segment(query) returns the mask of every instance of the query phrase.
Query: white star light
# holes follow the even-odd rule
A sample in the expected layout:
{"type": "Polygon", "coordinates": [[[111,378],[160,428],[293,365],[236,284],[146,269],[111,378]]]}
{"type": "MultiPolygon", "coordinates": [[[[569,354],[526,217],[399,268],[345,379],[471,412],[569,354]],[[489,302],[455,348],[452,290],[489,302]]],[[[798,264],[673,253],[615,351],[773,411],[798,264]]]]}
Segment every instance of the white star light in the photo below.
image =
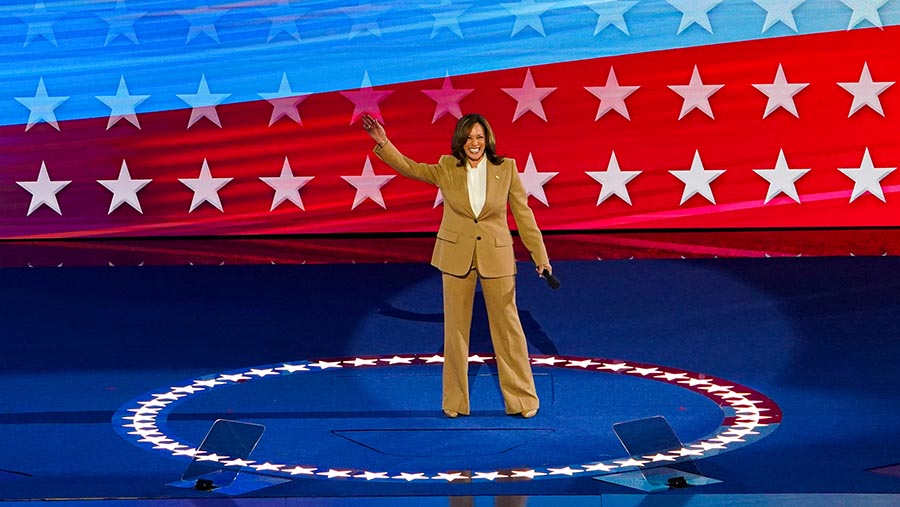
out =
{"type": "Polygon", "coordinates": [[[318,475],[325,476],[331,479],[338,477],[345,478],[350,478],[352,470],[340,470],[330,469],[326,472],[320,472],[316,474],[318,475]]]}
{"type": "Polygon", "coordinates": [[[593,35],[595,36],[610,26],[614,26],[626,35],[630,35],[623,15],[628,12],[638,1],[594,0],[581,0],[582,3],[598,14],[598,20],[593,35]]]}
{"type": "Polygon", "coordinates": [[[543,185],[558,174],[558,172],[538,172],[531,153],[529,153],[524,172],[520,173],[520,177],[523,185],[526,191],[526,196],[533,196],[549,208],[549,204],[543,188],[543,185]]]}
{"type": "Polygon", "coordinates": [[[119,36],[124,36],[136,45],[140,44],[139,43],[134,27],[134,23],[141,18],[145,16],[148,12],[128,12],[124,0],[118,0],[114,9],[111,13],[97,13],[109,26],[108,32],[104,44],[105,46],[119,36]]]}
{"type": "Polygon", "coordinates": [[[542,1],[537,3],[533,0],[521,0],[517,3],[501,3],[500,5],[516,17],[511,37],[515,35],[526,27],[530,27],[536,31],[542,36],[546,36],[540,17],[547,11],[555,7],[555,2],[542,1]]]}
{"type": "Polygon", "coordinates": [[[792,30],[797,33],[798,31],[793,15],[793,11],[806,1],[804,0],[753,0],[758,6],[766,10],[766,16],[762,30],[763,34],[778,21],[782,22],[792,30]]]}
{"type": "Polygon", "coordinates": [[[724,87],[724,84],[716,85],[704,85],[700,76],[698,68],[695,64],[689,85],[669,85],[668,87],[681,96],[684,100],[679,117],[679,121],[687,114],[694,109],[699,109],[710,117],[715,119],[709,103],[709,98],[720,89],[724,87]]]}
{"type": "Polygon", "coordinates": [[[275,369],[291,373],[299,371],[309,371],[307,365],[284,364],[280,367],[275,369]]]}
{"type": "Polygon", "coordinates": [[[349,33],[348,40],[367,33],[375,36],[380,39],[381,37],[381,31],[378,22],[378,18],[392,8],[389,6],[376,7],[368,0],[361,0],[357,6],[340,8],[339,10],[352,19],[353,23],[349,33]]]}
{"type": "Polygon", "coordinates": [[[380,189],[392,179],[396,176],[394,175],[375,175],[369,155],[367,155],[362,174],[358,176],[342,176],[340,177],[352,185],[357,189],[351,210],[355,209],[357,206],[367,199],[371,199],[384,209],[386,208],[380,189]]]}
{"type": "Polygon", "coordinates": [[[142,209],[136,193],[152,181],[151,179],[132,179],[125,160],[123,160],[117,180],[96,180],[103,186],[113,193],[113,195],[108,212],[108,216],[122,204],[127,203],[135,210],[142,214],[142,209]]]}
{"type": "Polygon", "coordinates": [[[289,201],[296,205],[300,210],[305,210],[300,194],[300,189],[315,177],[311,176],[307,177],[301,176],[294,176],[288,158],[286,156],[279,177],[259,177],[262,181],[275,190],[275,193],[270,210],[272,211],[285,201],[289,201]]]}
{"type": "Polygon", "coordinates": [[[532,358],[532,365],[541,365],[554,366],[558,363],[564,363],[568,361],[563,359],[558,359],[555,357],[549,357],[547,358],[532,358]]]}
{"type": "Polygon", "coordinates": [[[502,88],[503,91],[515,99],[517,102],[516,110],[512,121],[514,122],[527,112],[531,111],[546,122],[547,120],[541,101],[552,92],[556,90],[556,87],[544,87],[540,88],[536,87],[531,72],[530,68],[526,70],[526,75],[522,87],[518,88],[502,88]]]}
{"type": "Polygon", "coordinates": [[[289,0],[277,0],[276,4],[260,10],[272,24],[267,38],[267,42],[272,42],[280,33],[285,33],[299,42],[301,39],[296,22],[306,13],[306,10],[300,10],[292,9],[289,0]]]}
{"type": "Polygon", "coordinates": [[[451,0],[441,0],[440,4],[434,5],[419,5],[420,8],[429,12],[435,19],[430,38],[434,38],[439,33],[441,29],[445,28],[457,35],[460,39],[464,38],[459,23],[459,18],[470,6],[470,4],[460,5],[453,6],[451,0]]]}
{"type": "Polygon", "coordinates": [[[767,105],[763,117],[764,119],[775,110],[781,106],[795,117],[799,118],[796,106],[792,98],[810,83],[788,83],[785,76],[782,65],[779,64],[775,79],[772,84],[753,84],[753,86],[768,97],[767,105]]]}
{"type": "Polygon", "coordinates": [[[15,182],[20,186],[32,194],[32,196],[27,214],[29,216],[42,205],[46,205],[56,212],[57,214],[62,215],[61,210],[56,195],[58,192],[71,183],[71,180],[65,181],[51,181],[45,164],[42,160],[41,166],[37,180],[31,181],[15,182]]]}
{"type": "Polygon", "coordinates": [[[64,13],[58,12],[48,12],[42,0],[36,0],[32,13],[17,15],[18,18],[27,25],[27,30],[25,42],[23,47],[27,47],[30,43],[38,37],[42,37],[58,48],[58,44],[52,27],[64,13]]]}
{"type": "Polygon", "coordinates": [[[836,83],[842,88],[853,95],[853,100],[848,117],[852,116],[864,106],[868,106],[882,116],[885,116],[880,102],[879,95],[896,82],[873,82],[869,69],[866,62],[865,62],[858,82],[836,83]]]}
{"type": "Polygon", "coordinates": [[[416,357],[401,357],[396,355],[391,358],[387,359],[381,359],[382,362],[386,362],[391,365],[400,364],[412,364],[416,357]]]}
{"type": "Polygon", "coordinates": [[[432,122],[433,124],[444,115],[448,113],[458,119],[461,118],[462,114],[459,102],[475,89],[454,89],[448,73],[444,79],[440,89],[421,90],[423,93],[436,102],[436,107],[432,122]]]}
{"type": "Polygon", "coordinates": [[[670,170],[669,172],[684,183],[685,186],[680,203],[682,205],[693,196],[699,193],[711,203],[716,204],[714,196],[710,185],[715,179],[724,174],[725,170],[706,170],[703,165],[699,153],[697,149],[693,158],[691,169],[687,170],[670,170]]]}
{"type": "Polygon", "coordinates": [[[345,365],[346,363],[355,367],[368,366],[377,366],[377,359],[370,359],[356,358],[351,361],[343,361],[345,365]]]}
{"type": "Polygon", "coordinates": [[[631,466],[638,467],[642,467],[649,462],[648,461],[633,459],[635,458],[629,458],[628,460],[620,461],[613,461],[619,464],[622,468],[631,466]]]}
{"type": "Polygon", "coordinates": [[[424,473],[409,473],[403,472],[399,475],[391,478],[398,479],[402,479],[408,481],[406,482],[411,482],[417,480],[428,480],[424,473]]]}
{"type": "Polygon", "coordinates": [[[319,361],[316,363],[311,363],[310,366],[314,366],[319,368],[323,371],[330,368],[342,368],[340,361],[331,362],[325,361],[319,361]]]}
{"type": "Polygon", "coordinates": [[[363,474],[358,474],[353,477],[358,478],[364,478],[369,481],[376,479],[389,479],[387,472],[376,472],[364,471],[363,474]]]}
{"type": "Polygon", "coordinates": [[[119,120],[124,119],[140,130],[141,129],[135,108],[150,97],[149,95],[130,95],[123,75],[120,79],[116,95],[112,96],[94,96],[111,109],[110,115],[107,126],[107,130],[119,122],[119,120]]]}
{"type": "Polygon", "coordinates": [[[677,34],[680,34],[691,25],[695,23],[702,27],[712,35],[713,31],[707,13],[724,0],[665,0],[671,5],[683,13],[677,34]]]}
{"type": "Polygon", "coordinates": [[[25,130],[27,131],[38,122],[44,121],[50,124],[58,131],[60,130],[55,113],[56,108],[69,98],[68,96],[62,97],[50,97],[47,91],[42,77],[41,77],[34,97],[17,97],[16,100],[29,109],[30,112],[28,121],[25,130]]]}
{"type": "Polygon", "coordinates": [[[859,168],[838,168],[839,171],[854,181],[854,186],[852,192],[850,201],[851,203],[867,191],[883,202],[886,202],[880,181],[897,168],[876,168],[873,163],[868,148],[866,148],[861,164],[859,168]]]}
{"type": "Polygon", "coordinates": [[[295,468],[282,470],[282,472],[288,472],[292,475],[313,475],[317,468],[313,467],[308,467],[296,466],[295,468]]]}
{"type": "Polygon", "coordinates": [[[476,479],[484,479],[489,481],[493,481],[499,478],[504,478],[509,477],[496,471],[491,472],[475,472],[475,475],[471,478],[476,479]]]}
{"type": "Polygon", "coordinates": [[[268,462],[264,462],[266,463],[251,466],[258,471],[273,471],[277,472],[281,470],[284,466],[284,465],[273,464],[268,462]]]}
{"type": "MultiPolygon", "coordinates": [[[[800,203],[799,197],[794,183],[811,169],[793,169],[789,168],[782,149],[779,153],[775,168],[771,169],[754,169],[754,172],[765,179],[770,183],[764,203],[765,205],[780,193],[784,193],[793,199],[795,202],[800,203]]],[[[713,392],[713,388],[709,388],[708,391],[713,392]]]]}
{"type": "Polygon", "coordinates": [[[847,29],[851,30],[864,20],[868,21],[876,27],[883,29],[883,25],[879,15],[878,10],[887,3],[888,0],[839,0],[846,6],[852,9],[851,18],[847,29]]]}
{"type": "Polygon", "coordinates": [[[537,476],[544,476],[548,474],[531,469],[528,470],[513,470],[512,473],[511,478],[522,478],[533,479],[537,476]]]}
{"type": "Polygon", "coordinates": [[[572,476],[577,473],[581,473],[585,471],[578,469],[573,469],[568,466],[562,468],[548,468],[549,475],[561,475],[572,476]]]}
{"type": "Polygon", "coordinates": [[[191,127],[200,119],[205,117],[221,128],[222,126],[215,107],[232,94],[211,94],[209,88],[204,74],[202,74],[197,94],[176,94],[180,99],[192,107],[192,113],[187,128],[191,127]]]}
{"type": "Polygon", "coordinates": [[[256,462],[254,461],[247,461],[240,458],[235,458],[237,459],[221,462],[225,466],[229,466],[246,467],[256,462]]]}
{"type": "Polygon", "coordinates": [[[189,212],[193,212],[198,206],[204,202],[208,202],[220,211],[224,210],[217,192],[234,178],[213,178],[210,171],[207,160],[204,158],[199,178],[180,178],[179,181],[194,192],[189,212]]]}
{"type": "Polygon", "coordinates": [[[605,86],[597,87],[585,87],[585,89],[601,101],[594,121],[597,121],[609,111],[614,110],[630,121],[630,117],[624,100],[641,87],[639,86],[620,86],[613,68],[611,66],[605,86]]]}
{"type": "Polygon", "coordinates": [[[468,480],[469,477],[460,472],[448,473],[441,473],[439,472],[437,476],[433,477],[434,480],[445,480],[448,482],[452,482],[456,480],[468,480]]]}
{"type": "Polygon", "coordinates": [[[600,171],[594,172],[586,171],[586,174],[601,184],[601,191],[596,205],[598,206],[612,195],[616,195],[629,205],[633,204],[632,203],[626,187],[626,184],[643,172],[641,171],[621,171],[615,152],[613,151],[606,171],[600,171]]]}
{"type": "Polygon", "coordinates": [[[390,90],[382,91],[374,91],[367,71],[365,71],[359,91],[347,91],[339,92],[347,99],[354,103],[354,110],[350,122],[350,126],[365,113],[369,113],[375,118],[384,123],[378,104],[394,92],[390,90]]]}
{"type": "Polygon", "coordinates": [[[292,90],[287,78],[286,73],[283,74],[278,91],[273,93],[259,93],[258,95],[269,102],[273,107],[273,111],[269,123],[270,127],[282,117],[287,117],[302,126],[301,118],[298,109],[299,104],[308,97],[308,94],[300,94],[296,93],[292,90]]]}
{"type": "Polygon", "coordinates": [[[191,24],[187,37],[186,44],[189,43],[201,33],[205,34],[218,44],[220,41],[216,30],[215,23],[219,18],[228,13],[229,9],[224,9],[220,7],[211,8],[206,5],[200,5],[195,8],[190,10],[176,10],[176,13],[185,18],[191,24]]]}

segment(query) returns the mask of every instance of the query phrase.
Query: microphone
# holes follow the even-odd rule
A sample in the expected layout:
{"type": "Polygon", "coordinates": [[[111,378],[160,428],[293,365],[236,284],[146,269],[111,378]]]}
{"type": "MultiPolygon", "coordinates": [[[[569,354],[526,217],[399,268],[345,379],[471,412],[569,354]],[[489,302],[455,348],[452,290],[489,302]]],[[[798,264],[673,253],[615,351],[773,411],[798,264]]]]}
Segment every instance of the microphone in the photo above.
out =
{"type": "Polygon", "coordinates": [[[545,268],[542,273],[542,277],[546,279],[547,283],[550,288],[555,290],[559,288],[561,284],[560,280],[556,276],[552,274],[545,268]]]}

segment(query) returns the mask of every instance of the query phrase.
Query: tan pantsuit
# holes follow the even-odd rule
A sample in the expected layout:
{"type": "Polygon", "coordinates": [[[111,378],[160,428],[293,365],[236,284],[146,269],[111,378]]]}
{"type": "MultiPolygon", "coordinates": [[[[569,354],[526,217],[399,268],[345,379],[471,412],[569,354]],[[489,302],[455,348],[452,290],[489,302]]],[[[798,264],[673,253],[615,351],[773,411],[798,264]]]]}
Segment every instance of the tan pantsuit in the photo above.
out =
{"type": "Polygon", "coordinates": [[[432,264],[442,271],[444,307],[444,337],[443,408],[463,414],[470,413],[467,376],[470,331],[476,282],[480,282],[486,304],[490,329],[506,411],[511,414],[537,409],[539,405],[527,351],[527,343],[519,318],[515,300],[515,281],[516,267],[511,236],[507,219],[507,209],[512,212],[521,238],[536,264],[549,264],[547,253],[513,160],[508,158],[498,165],[488,162],[485,205],[476,217],[469,202],[466,168],[457,166],[457,160],[451,156],[442,156],[438,164],[422,164],[405,157],[389,141],[373,150],[376,155],[401,174],[439,186],[444,201],[443,214],[432,258],[432,264]]]}

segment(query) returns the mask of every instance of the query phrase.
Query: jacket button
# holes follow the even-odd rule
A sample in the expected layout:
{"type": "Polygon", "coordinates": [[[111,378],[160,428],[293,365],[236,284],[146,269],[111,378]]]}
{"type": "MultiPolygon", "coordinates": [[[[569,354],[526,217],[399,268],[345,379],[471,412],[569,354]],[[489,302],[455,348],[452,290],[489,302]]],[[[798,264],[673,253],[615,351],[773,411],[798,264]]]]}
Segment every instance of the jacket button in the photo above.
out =
{"type": "Polygon", "coordinates": [[[481,240],[482,239],[481,236],[476,237],[477,240],[481,240]]]}
{"type": "Polygon", "coordinates": [[[474,219],[474,223],[478,223],[478,219],[476,219],[478,218],[474,219]]]}

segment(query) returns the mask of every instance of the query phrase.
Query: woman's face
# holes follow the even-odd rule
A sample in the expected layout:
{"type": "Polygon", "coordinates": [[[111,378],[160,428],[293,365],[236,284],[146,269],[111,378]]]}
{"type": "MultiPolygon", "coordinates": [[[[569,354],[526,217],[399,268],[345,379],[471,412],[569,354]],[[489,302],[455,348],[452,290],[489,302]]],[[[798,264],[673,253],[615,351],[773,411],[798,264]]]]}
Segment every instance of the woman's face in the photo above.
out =
{"type": "Polygon", "coordinates": [[[485,151],[485,144],[486,140],[483,126],[479,123],[475,123],[469,133],[464,148],[467,158],[472,166],[476,165],[484,157],[485,151]]]}

